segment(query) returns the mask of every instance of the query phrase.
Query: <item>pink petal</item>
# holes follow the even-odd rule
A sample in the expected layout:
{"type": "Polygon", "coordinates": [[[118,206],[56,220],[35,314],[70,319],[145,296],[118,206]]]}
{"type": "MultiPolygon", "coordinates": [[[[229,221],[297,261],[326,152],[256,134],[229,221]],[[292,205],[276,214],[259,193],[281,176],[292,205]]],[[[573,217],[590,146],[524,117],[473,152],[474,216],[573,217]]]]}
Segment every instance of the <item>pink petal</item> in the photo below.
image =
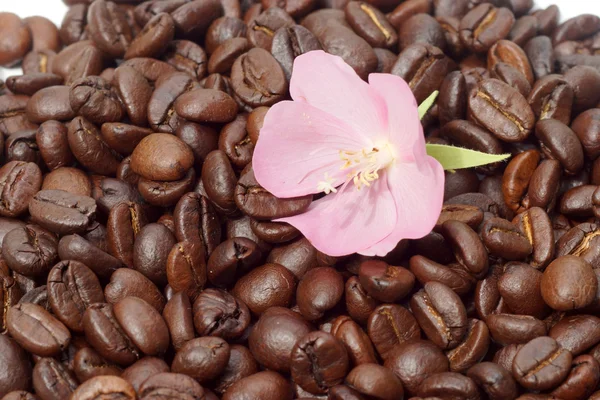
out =
{"type": "Polygon", "coordinates": [[[295,101],[304,101],[344,121],[353,128],[353,133],[375,141],[387,138],[387,114],[384,101],[366,82],[362,80],[350,66],[340,57],[328,54],[322,51],[312,51],[295,58],[290,85],[290,94],[295,101]]]}
{"type": "Polygon", "coordinates": [[[397,220],[393,231],[386,237],[377,243],[357,252],[369,256],[383,256],[393,250],[400,240],[421,238],[429,233],[437,222],[443,202],[444,188],[444,172],[440,163],[428,155],[420,164],[410,163],[398,164],[388,169],[388,183],[396,206],[397,220]]]}
{"type": "Polygon", "coordinates": [[[369,75],[369,84],[384,100],[388,109],[387,114],[389,119],[390,141],[398,154],[401,161],[412,162],[416,161],[419,162],[426,155],[425,150],[425,141],[421,124],[418,114],[418,106],[415,98],[408,84],[401,78],[395,75],[374,73],[369,75]]]}
{"type": "Polygon", "coordinates": [[[396,217],[395,204],[384,173],[379,178],[372,182],[370,187],[364,187],[359,190],[351,183],[337,193],[328,195],[323,198],[312,203],[305,213],[296,216],[280,219],[298,228],[316,248],[326,254],[333,256],[340,256],[354,253],[358,249],[368,248],[388,236],[394,228],[396,217]]]}
{"type": "Polygon", "coordinates": [[[339,151],[344,150],[358,150],[368,145],[359,137],[349,134],[352,129],[344,122],[304,102],[283,101],[273,106],[266,115],[253,156],[253,167],[257,181],[268,191],[281,198],[295,197],[320,192],[317,188],[318,183],[325,180],[325,172],[334,180],[333,186],[339,186],[345,179],[347,172],[340,169],[344,163],[340,158],[339,151]]]}

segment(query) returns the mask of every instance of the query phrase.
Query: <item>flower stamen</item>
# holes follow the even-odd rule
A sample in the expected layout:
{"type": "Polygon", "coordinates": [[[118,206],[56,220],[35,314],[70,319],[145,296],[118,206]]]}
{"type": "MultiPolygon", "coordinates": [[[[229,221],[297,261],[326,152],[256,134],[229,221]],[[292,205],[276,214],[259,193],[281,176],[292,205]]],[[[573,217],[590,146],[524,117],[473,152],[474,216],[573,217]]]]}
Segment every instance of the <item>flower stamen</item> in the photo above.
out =
{"type": "Polygon", "coordinates": [[[352,181],[359,191],[364,186],[371,187],[371,183],[379,178],[378,171],[392,164],[394,159],[391,147],[387,142],[370,148],[364,148],[358,151],[339,151],[340,159],[345,162],[341,167],[341,169],[353,168],[351,172],[347,174],[347,179],[352,181]]]}
{"type": "Polygon", "coordinates": [[[321,192],[322,192],[326,193],[324,194],[337,193],[337,189],[333,186],[333,181],[334,183],[335,179],[330,177],[328,173],[324,173],[324,181],[319,181],[317,185],[317,189],[321,192]]]}

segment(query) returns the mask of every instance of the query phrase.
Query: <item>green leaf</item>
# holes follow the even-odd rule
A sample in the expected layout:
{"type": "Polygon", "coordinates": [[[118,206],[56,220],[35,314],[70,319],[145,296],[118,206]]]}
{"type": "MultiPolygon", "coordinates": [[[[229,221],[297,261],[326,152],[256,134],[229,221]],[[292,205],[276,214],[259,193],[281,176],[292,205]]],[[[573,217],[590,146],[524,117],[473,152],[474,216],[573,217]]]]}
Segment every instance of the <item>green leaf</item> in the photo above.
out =
{"type": "Polygon", "coordinates": [[[419,118],[422,119],[423,117],[427,112],[433,105],[438,96],[439,92],[439,91],[436,90],[425,100],[418,106],[418,110],[419,118]]]}
{"type": "Polygon", "coordinates": [[[490,154],[468,149],[452,146],[436,144],[426,144],[426,148],[427,154],[438,160],[445,170],[451,170],[475,167],[498,162],[508,159],[511,154],[490,154]]]}

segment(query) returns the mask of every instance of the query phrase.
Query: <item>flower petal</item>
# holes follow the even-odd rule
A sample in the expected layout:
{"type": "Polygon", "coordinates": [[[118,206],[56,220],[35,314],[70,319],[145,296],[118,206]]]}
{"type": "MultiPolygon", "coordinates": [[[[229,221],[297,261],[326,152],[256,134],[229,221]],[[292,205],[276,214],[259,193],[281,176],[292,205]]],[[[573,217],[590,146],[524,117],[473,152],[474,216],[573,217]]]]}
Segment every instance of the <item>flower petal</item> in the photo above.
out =
{"type": "Polygon", "coordinates": [[[314,246],[323,253],[333,256],[340,256],[354,253],[358,249],[368,248],[388,236],[393,231],[396,218],[396,211],[393,198],[383,173],[380,178],[372,182],[370,187],[363,187],[360,191],[351,183],[337,193],[328,195],[323,198],[313,202],[306,213],[278,220],[291,224],[301,231],[314,246]]]}
{"type": "Polygon", "coordinates": [[[277,197],[286,198],[321,192],[317,187],[320,181],[324,181],[326,172],[335,188],[344,182],[347,172],[340,169],[344,163],[340,158],[339,151],[344,150],[359,150],[366,145],[357,137],[347,133],[352,130],[346,123],[304,102],[283,101],[273,106],[266,115],[253,155],[253,167],[257,181],[266,189],[277,197]]]}
{"type": "Polygon", "coordinates": [[[411,163],[400,164],[388,169],[388,183],[395,202],[397,213],[397,220],[393,231],[385,238],[377,243],[358,252],[363,255],[374,256],[384,256],[396,247],[400,240],[421,238],[430,232],[438,220],[443,202],[444,188],[444,170],[437,160],[427,156],[421,164],[411,163]]]}
{"type": "Polygon", "coordinates": [[[418,106],[415,98],[408,84],[401,78],[396,75],[373,73],[369,75],[369,85],[376,90],[386,103],[389,128],[390,132],[389,139],[397,153],[401,161],[410,162],[419,161],[426,155],[425,150],[425,141],[422,126],[418,114],[418,106]]]}
{"type": "Polygon", "coordinates": [[[322,51],[312,51],[295,58],[290,85],[290,94],[295,101],[304,101],[344,121],[353,128],[354,133],[369,139],[373,142],[387,138],[387,113],[384,101],[366,82],[362,80],[350,66],[340,57],[328,54],[322,51]]]}

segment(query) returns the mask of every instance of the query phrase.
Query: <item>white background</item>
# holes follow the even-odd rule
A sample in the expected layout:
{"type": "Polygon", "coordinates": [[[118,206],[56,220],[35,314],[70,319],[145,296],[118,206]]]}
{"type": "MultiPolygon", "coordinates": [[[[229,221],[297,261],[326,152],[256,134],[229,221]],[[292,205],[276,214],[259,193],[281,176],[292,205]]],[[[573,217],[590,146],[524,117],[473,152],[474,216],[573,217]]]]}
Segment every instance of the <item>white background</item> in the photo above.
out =
{"type": "MultiPolygon", "coordinates": [[[[15,13],[21,17],[25,17],[35,15],[41,15],[47,17],[59,26],[67,8],[61,0],[0,0],[0,11],[7,11],[15,13]]],[[[583,13],[588,13],[600,15],[600,2],[596,0],[538,0],[536,3],[536,8],[544,8],[551,4],[557,4],[561,11],[561,21],[583,13]]],[[[18,70],[9,70],[0,68],[0,79],[4,79],[8,76],[13,75],[19,72],[18,70]]]]}

